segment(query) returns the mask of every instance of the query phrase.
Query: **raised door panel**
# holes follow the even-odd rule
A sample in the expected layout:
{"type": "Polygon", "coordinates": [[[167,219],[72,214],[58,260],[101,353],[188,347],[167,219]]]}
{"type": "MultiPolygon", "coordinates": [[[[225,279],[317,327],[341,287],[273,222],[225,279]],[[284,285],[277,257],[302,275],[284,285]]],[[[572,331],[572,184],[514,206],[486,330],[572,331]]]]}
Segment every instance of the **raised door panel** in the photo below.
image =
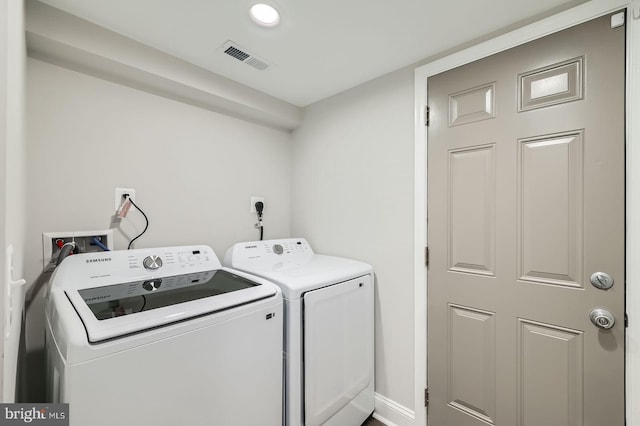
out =
{"type": "Polygon", "coordinates": [[[518,273],[521,280],[576,287],[582,287],[583,239],[583,162],[582,136],[581,132],[577,132],[538,138],[531,138],[519,141],[518,218],[518,273]]]}
{"type": "Polygon", "coordinates": [[[450,271],[484,275],[494,275],[495,249],[495,145],[489,145],[471,148],[449,151],[449,189],[448,194],[449,214],[448,225],[449,267],[450,271]]]}
{"type": "Polygon", "coordinates": [[[519,319],[518,324],[519,345],[518,350],[518,417],[518,426],[583,426],[583,363],[584,353],[582,332],[555,326],[519,319]]]}
{"type": "Polygon", "coordinates": [[[490,312],[461,306],[449,305],[448,326],[448,356],[449,360],[448,371],[448,401],[449,406],[491,424],[495,423],[496,395],[495,319],[494,314],[490,312]]]}
{"type": "Polygon", "coordinates": [[[449,126],[456,126],[475,122],[490,119],[495,117],[495,96],[496,88],[494,82],[489,84],[455,93],[449,96],[449,126]]]}
{"type": "Polygon", "coordinates": [[[520,91],[519,92],[519,111],[525,111],[578,100],[583,99],[583,80],[584,58],[580,57],[524,73],[519,76],[520,91]]]}

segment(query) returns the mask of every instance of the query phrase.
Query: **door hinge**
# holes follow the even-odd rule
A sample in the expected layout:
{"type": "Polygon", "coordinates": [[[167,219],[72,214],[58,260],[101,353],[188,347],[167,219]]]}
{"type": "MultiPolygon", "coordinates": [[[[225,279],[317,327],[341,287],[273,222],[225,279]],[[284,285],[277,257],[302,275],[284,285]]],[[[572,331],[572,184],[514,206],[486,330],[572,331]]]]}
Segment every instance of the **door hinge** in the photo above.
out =
{"type": "Polygon", "coordinates": [[[424,390],[424,401],[425,407],[429,408],[429,389],[427,386],[424,390]]]}
{"type": "Polygon", "coordinates": [[[429,106],[425,106],[424,113],[424,123],[427,128],[430,124],[430,108],[429,106]]]}
{"type": "Polygon", "coordinates": [[[425,265],[428,269],[429,265],[429,260],[430,262],[429,253],[429,247],[425,247],[425,265]]]}
{"type": "Polygon", "coordinates": [[[624,318],[624,324],[625,328],[628,328],[629,324],[628,317],[627,313],[625,311],[624,318]]]}

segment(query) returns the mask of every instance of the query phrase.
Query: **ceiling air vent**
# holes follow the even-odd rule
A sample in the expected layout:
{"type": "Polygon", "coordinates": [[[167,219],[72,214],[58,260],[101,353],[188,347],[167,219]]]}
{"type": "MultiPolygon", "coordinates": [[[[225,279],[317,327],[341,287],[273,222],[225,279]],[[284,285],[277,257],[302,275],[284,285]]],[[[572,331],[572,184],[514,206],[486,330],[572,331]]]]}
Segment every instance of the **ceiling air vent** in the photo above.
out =
{"type": "Polygon", "coordinates": [[[224,53],[254,68],[261,71],[268,69],[270,65],[265,61],[258,58],[256,56],[245,49],[239,46],[234,42],[228,41],[222,45],[222,49],[224,53]]]}

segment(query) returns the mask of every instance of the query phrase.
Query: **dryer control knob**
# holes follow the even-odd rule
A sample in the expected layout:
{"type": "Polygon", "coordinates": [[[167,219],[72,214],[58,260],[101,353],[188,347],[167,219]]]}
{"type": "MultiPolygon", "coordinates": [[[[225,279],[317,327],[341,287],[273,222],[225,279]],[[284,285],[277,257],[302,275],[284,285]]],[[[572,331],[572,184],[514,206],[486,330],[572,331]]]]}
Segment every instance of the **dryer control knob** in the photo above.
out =
{"type": "Polygon", "coordinates": [[[159,269],[162,265],[163,264],[162,260],[159,256],[155,255],[150,255],[152,256],[147,256],[143,261],[143,266],[148,270],[154,270],[159,269]]]}

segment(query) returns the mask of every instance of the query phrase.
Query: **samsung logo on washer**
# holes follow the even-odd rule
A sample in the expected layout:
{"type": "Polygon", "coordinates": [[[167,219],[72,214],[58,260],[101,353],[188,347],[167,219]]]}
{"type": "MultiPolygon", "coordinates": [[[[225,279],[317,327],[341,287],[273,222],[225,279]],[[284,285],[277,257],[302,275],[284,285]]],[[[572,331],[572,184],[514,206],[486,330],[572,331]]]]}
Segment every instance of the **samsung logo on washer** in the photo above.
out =
{"type": "Polygon", "coordinates": [[[0,404],[3,415],[0,419],[2,425],[36,424],[37,425],[69,425],[69,407],[66,402],[61,404],[0,404]]]}
{"type": "Polygon", "coordinates": [[[98,258],[86,259],[85,262],[88,263],[94,263],[105,262],[109,262],[113,260],[109,257],[107,258],[98,258]]]}

